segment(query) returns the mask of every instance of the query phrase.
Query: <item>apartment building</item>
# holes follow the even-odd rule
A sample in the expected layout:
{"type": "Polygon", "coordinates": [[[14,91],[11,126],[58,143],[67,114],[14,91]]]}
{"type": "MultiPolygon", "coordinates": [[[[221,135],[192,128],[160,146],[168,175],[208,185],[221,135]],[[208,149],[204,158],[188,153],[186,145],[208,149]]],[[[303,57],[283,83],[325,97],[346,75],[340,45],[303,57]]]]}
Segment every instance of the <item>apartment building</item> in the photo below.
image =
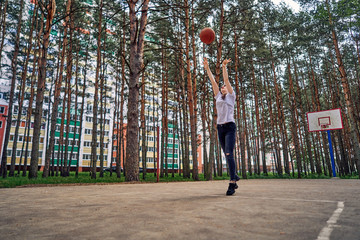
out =
{"type": "MultiPolygon", "coordinates": [[[[70,109],[70,121],[67,120],[67,105],[60,102],[56,121],[55,144],[51,158],[51,162],[56,166],[61,164],[61,160],[67,153],[68,165],[74,168],[79,160],[80,171],[87,171],[91,166],[91,153],[93,122],[93,108],[97,107],[100,113],[100,107],[94,105],[96,55],[91,55],[86,66],[83,60],[79,61],[78,80],[86,90],[86,95],[84,99],[79,93],[82,89],[77,93],[72,93],[72,97],[70,109]],[[81,119],[81,105],[84,100],[84,107],[83,117],[81,119]],[[85,85],[83,69],[87,71],[85,85]],[[77,98],[77,106],[75,106],[75,98],[77,98]],[[68,137],[67,146],[64,144],[68,137]],[[68,126],[69,131],[65,132],[68,126]]],[[[105,167],[115,163],[116,157],[120,152],[121,164],[125,155],[126,145],[126,119],[122,127],[113,119],[115,94],[114,87],[115,77],[111,74],[106,74],[106,88],[108,89],[103,97],[109,99],[104,105],[102,125],[104,137],[103,145],[100,145],[100,124],[98,124],[97,149],[97,159],[99,160],[101,151],[103,150],[105,167]],[[123,136],[118,142],[117,136],[123,136]],[[120,141],[125,144],[119,146],[120,141]]],[[[15,133],[16,117],[20,114],[21,118],[16,150],[16,165],[23,164],[25,156],[29,159],[31,155],[34,119],[27,120],[28,110],[35,107],[35,103],[29,107],[30,93],[30,81],[26,82],[25,99],[21,113],[19,112],[18,99],[14,103],[9,143],[7,148],[8,164],[10,163],[15,133]],[[24,156],[26,149],[28,154],[24,156]]],[[[157,156],[156,140],[161,138],[162,130],[159,107],[154,102],[153,96],[146,96],[146,137],[145,141],[147,146],[146,157],[147,169],[154,169],[157,156]],[[156,131],[159,126],[160,136],[156,131]]],[[[53,93],[53,84],[56,77],[55,66],[48,69],[41,127],[39,153],[39,167],[42,168],[45,164],[45,154],[49,145],[50,127],[50,120],[54,98],[53,93]]],[[[168,125],[167,151],[168,169],[181,169],[181,148],[179,142],[179,134],[175,132],[175,123],[168,125]]],[[[50,42],[56,42],[61,33],[56,25],[51,29],[50,42]]],[[[26,4],[28,15],[32,16],[36,0],[26,4]]],[[[111,36],[116,26],[108,20],[106,33],[111,36]]],[[[52,45],[53,50],[48,53],[49,62],[57,58],[53,53],[58,50],[56,45],[52,45]]],[[[79,33],[85,35],[90,33],[91,29],[80,29],[79,33]]],[[[142,152],[140,147],[139,156],[139,165],[142,166],[142,152]]],[[[2,125],[0,129],[0,135],[5,126],[5,121],[0,120],[2,125]]],[[[201,165],[201,151],[198,149],[199,163],[199,170],[201,165]]],[[[29,79],[34,70],[29,65],[29,79]]],[[[82,3],[91,5],[94,1],[88,0],[82,3]]],[[[4,105],[4,112],[6,112],[7,101],[3,101],[4,105]]],[[[5,95],[10,90],[9,85],[7,89],[3,91],[5,95]]],[[[101,122],[101,114],[97,118],[97,122],[101,122]]],[[[142,146],[142,141],[140,137],[138,146],[142,146]]],[[[74,77],[69,83],[74,86],[74,77]]],[[[87,17],[91,18],[93,14],[87,13],[87,17]]],[[[103,71],[106,73],[114,71],[108,70],[103,71]]],[[[16,97],[20,89],[16,89],[16,97]]],[[[100,166],[100,161],[97,161],[97,166],[100,166]]],[[[60,97],[64,97],[63,91],[60,97]]],[[[0,137],[0,143],[4,140],[0,137]]],[[[6,82],[10,82],[7,77],[6,82]]],[[[21,85],[18,81],[17,86],[21,85]]]]}

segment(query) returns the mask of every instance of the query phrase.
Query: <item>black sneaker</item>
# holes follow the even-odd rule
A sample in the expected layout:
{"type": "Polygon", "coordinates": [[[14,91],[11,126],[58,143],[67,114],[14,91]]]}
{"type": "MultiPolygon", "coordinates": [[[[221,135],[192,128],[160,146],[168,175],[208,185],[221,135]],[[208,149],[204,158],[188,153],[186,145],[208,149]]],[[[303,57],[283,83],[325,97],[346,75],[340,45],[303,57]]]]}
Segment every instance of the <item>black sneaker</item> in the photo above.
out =
{"type": "Polygon", "coordinates": [[[239,181],[240,179],[241,178],[237,175],[235,175],[235,181],[239,181]]]}
{"type": "Polygon", "coordinates": [[[226,195],[233,195],[235,192],[235,190],[237,187],[236,183],[229,183],[229,185],[228,189],[226,193],[226,195]]]}

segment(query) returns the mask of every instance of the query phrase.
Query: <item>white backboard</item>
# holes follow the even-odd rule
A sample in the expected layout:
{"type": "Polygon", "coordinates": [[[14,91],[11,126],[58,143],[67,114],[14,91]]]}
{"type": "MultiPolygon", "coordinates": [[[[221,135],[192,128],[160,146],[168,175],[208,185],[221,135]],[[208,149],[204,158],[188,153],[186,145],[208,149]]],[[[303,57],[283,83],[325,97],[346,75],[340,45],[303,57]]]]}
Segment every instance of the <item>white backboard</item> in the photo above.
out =
{"type": "Polygon", "coordinates": [[[308,127],[309,132],[318,131],[325,131],[329,130],[342,129],[343,127],[341,112],[340,108],[336,109],[326,110],[325,111],[311,112],[307,113],[308,127]]]}

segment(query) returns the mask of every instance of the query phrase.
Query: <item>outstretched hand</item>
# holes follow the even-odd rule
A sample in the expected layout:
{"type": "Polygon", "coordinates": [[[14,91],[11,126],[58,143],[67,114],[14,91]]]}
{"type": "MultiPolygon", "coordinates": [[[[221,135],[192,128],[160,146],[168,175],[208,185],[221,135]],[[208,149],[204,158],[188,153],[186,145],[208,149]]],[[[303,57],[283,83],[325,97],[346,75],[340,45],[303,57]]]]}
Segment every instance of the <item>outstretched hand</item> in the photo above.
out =
{"type": "Polygon", "coordinates": [[[203,62],[205,70],[209,69],[208,61],[207,58],[204,57],[203,60],[203,62]]]}
{"type": "Polygon", "coordinates": [[[222,63],[222,64],[225,68],[226,66],[230,61],[231,63],[231,59],[229,58],[230,59],[225,59],[222,63]]]}

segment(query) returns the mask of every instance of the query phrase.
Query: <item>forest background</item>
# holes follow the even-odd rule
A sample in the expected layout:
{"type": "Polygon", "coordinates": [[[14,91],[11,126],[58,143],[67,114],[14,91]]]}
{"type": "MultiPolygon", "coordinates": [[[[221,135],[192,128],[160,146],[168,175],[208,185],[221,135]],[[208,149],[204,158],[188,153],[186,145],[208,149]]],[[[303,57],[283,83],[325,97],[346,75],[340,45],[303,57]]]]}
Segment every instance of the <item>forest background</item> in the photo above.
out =
{"type": "MultiPolygon", "coordinates": [[[[27,110],[27,119],[35,118],[29,169],[23,168],[23,174],[32,179],[37,178],[38,172],[39,137],[43,112],[45,93],[53,97],[49,114],[51,123],[43,177],[56,176],[59,170],[62,177],[69,176],[69,163],[65,153],[60,169],[55,172],[51,162],[55,138],[51,135],[56,126],[55,119],[60,104],[77,107],[80,100],[88,97],[86,90],[87,84],[95,86],[93,97],[94,106],[93,115],[92,169],[90,177],[96,179],[97,161],[103,162],[102,152],[99,161],[96,157],[96,143],[98,134],[103,137],[103,106],[110,102],[114,103],[114,120],[121,126],[127,121],[126,147],[122,135],[118,130],[119,149],[127,148],[124,163],[126,181],[139,181],[139,134],[146,134],[145,95],[159,97],[158,111],[161,116],[161,126],[167,126],[169,119],[178,126],[182,156],[182,178],[199,180],[196,151],[189,151],[198,147],[198,135],[202,135],[204,179],[210,180],[217,176],[222,176],[221,154],[216,134],[216,114],[211,86],[202,66],[202,58],[207,57],[217,82],[221,83],[220,63],[227,57],[233,60],[229,68],[229,77],[237,96],[235,110],[237,129],[236,156],[237,170],[243,178],[254,175],[269,175],[264,155],[272,153],[275,163],[273,174],[302,178],[311,174],[333,176],[326,132],[312,133],[308,131],[306,113],[337,108],[341,109],[344,129],[331,131],[337,172],[342,176],[357,175],[360,164],[360,55],[359,51],[360,29],[360,5],[359,0],[323,1],[297,0],[301,7],[297,13],[284,4],[274,5],[271,0],[215,1],[198,0],[168,1],[163,0],[127,1],[90,0],[42,1],[18,1],[6,0],[1,2],[0,46],[1,78],[10,81],[11,88],[8,95],[9,109],[1,162],[1,177],[15,176],[15,161],[16,143],[13,148],[9,171],[7,171],[7,149],[12,121],[20,124],[21,108],[17,115],[12,114],[14,102],[20,107],[26,104],[34,107],[27,110]],[[216,33],[216,41],[207,46],[201,43],[198,37],[200,30],[205,27],[212,27],[216,33]],[[85,75],[91,63],[95,70],[95,82],[90,82],[85,75]],[[59,32],[58,37],[49,37],[54,28],[59,32]],[[112,87],[106,84],[107,79],[114,79],[112,87]],[[194,167],[190,170],[190,153],[194,167]],[[177,114],[169,118],[169,111],[177,114]],[[169,105],[170,100],[177,104],[169,105]]],[[[164,127],[161,139],[161,177],[168,176],[168,169],[164,167],[168,128],[164,127]]],[[[116,156],[116,176],[121,177],[120,149],[116,156]]],[[[71,140],[66,137],[60,141],[65,146],[69,145],[71,140]]],[[[70,120],[71,115],[63,110],[62,118],[70,120]]],[[[100,177],[103,177],[103,163],[100,170],[100,177]]],[[[67,127],[62,120],[62,130],[67,127]]],[[[19,136],[15,133],[14,143],[19,136]]]]}

